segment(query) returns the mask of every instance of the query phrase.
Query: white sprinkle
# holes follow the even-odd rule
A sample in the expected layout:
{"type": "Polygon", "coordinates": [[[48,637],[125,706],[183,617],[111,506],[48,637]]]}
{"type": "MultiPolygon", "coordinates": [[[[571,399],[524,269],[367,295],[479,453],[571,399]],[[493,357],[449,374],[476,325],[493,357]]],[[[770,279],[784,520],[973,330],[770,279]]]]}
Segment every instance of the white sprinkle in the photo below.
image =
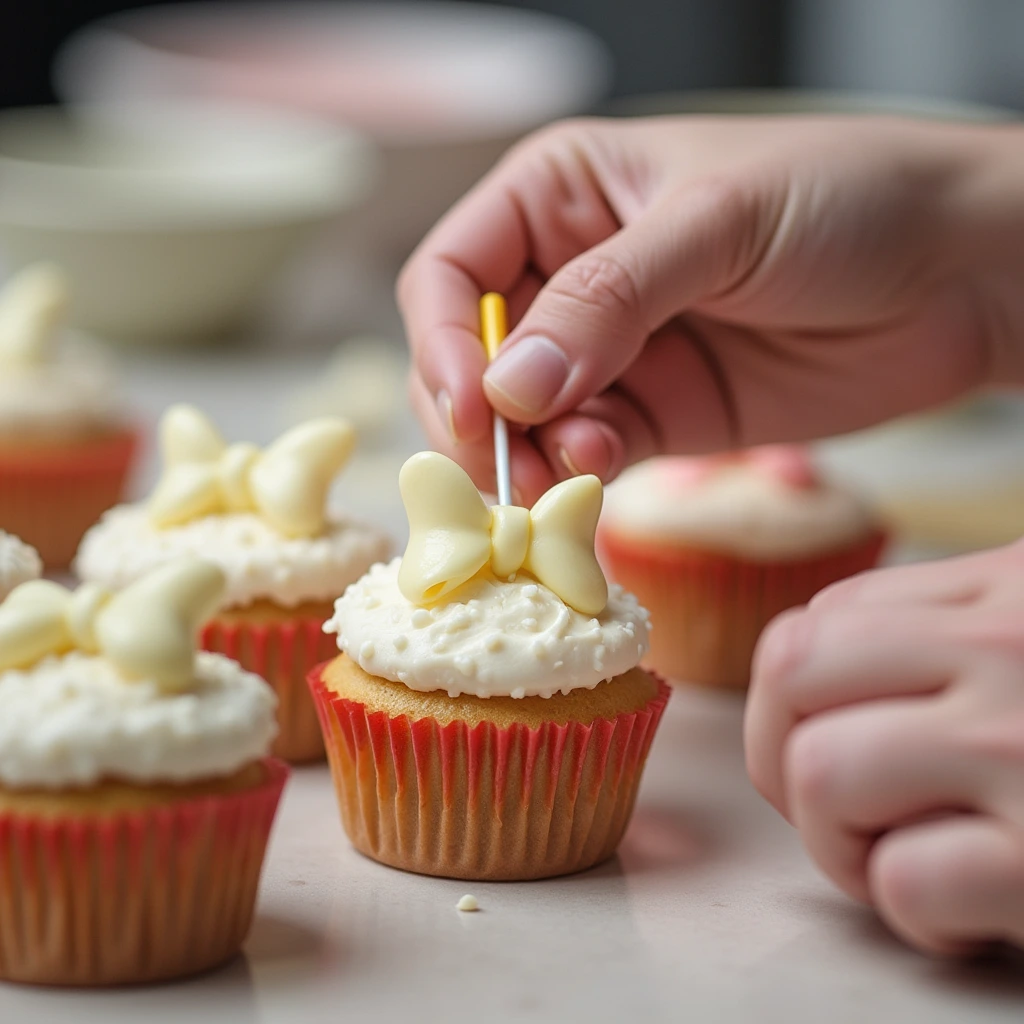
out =
{"type": "Polygon", "coordinates": [[[401,652],[405,651],[408,647],[409,641],[407,637],[401,634],[400,634],[395,637],[393,642],[396,651],[401,652]]]}
{"type": "Polygon", "coordinates": [[[416,628],[425,628],[431,624],[432,618],[429,611],[423,608],[419,608],[412,613],[411,620],[412,625],[416,628]]]}
{"type": "Polygon", "coordinates": [[[478,900],[472,894],[466,894],[460,898],[456,905],[457,910],[461,912],[477,912],[480,908],[478,900]]]}
{"type": "Polygon", "coordinates": [[[528,599],[533,599],[537,597],[539,593],[539,586],[530,583],[521,590],[522,596],[528,599]]]}
{"type": "Polygon", "coordinates": [[[521,699],[525,698],[526,694],[525,687],[519,687],[511,690],[510,696],[515,699],[521,699]]]}
{"type": "Polygon", "coordinates": [[[537,629],[538,624],[536,619],[532,617],[527,617],[522,620],[522,625],[525,630],[533,631],[537,629]]]}
{"type": "Polygon", "coordinates": [[[365,641],[361,646],[359,652],[359,662],[372,660],[375,654],[375,647],[371,641],[365,641]]]}
{"type": "Polygon", "coordinates": [[[553,668],[556,670],[560,669],[564,667],[564,661],[558,660],[554,662],[553,668]]]}
{"type": "Polygon", "coordinates": [[[438,639],[431,647],[432,652],[436,654],[445,654],[448,650],[448,646],[443,639],[438,639]]]}

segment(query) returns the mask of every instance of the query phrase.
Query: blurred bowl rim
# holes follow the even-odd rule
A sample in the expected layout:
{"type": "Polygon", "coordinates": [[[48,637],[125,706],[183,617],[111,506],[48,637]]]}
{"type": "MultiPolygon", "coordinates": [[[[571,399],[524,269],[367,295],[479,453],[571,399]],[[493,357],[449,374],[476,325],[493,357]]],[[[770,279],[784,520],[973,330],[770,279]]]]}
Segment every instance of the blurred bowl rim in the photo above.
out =
{"type": "Polygon", "coordinates": [[[496,32],[503,28],[517,32],[529,27],[560,36],[562,51],[572,45],[577,62],[579,82],[574,95],[552,104],[551,112],[539,119],[533,115],[486,124],[448,125],[424,135],[366,131],[375,141],[396,148],[483,141],[517,135],[550,121],[593,109],[607,97],[614,77],[614,63],[609,46],[592,30],[570,19],[544,12],[499,4],[460,3],[449,0],[425,0],[416,3],[405,0],[359,0],[338,4],[323,0],[294,0],[288,3],[260,0],[197,2],[183,2],[127,9],[99,18],[73,33],[61,46],[53,62],[52,78],[59,97],[70,104],[83,99],[95,100],[85,83],[89,61],[109,62],[112,52],[133,64],[145,60],[195,75],[213,63],[210,59],[161,47],[138,37],[140,29],[172,26],[185,15],[213,21],[227,16],[245,18],[288,15],[292,19],[300,10],[316,18],[379,17],[412,14],[422,18],[436,15],[490,22],[496,32]]]}
{"type": "Polygon", "coordinates": [[[827,90],[792,88],[768,89],[737,89],[686,90],[641,94],[614,99],[603,107],[602,113],[611,116],[653,116],[678,114],[737,116],[838,115],[885,115],[931,119],[988,122],[1019,121],[1021,113],[1008,108],[932,96],[856,90],[827,90]]]}
{"type": "Polygon", "coordinates": [[[211,231],[323,221],[359,204],[370,194],[379,162],[375,145],[365,134],[347,126],[276,107],[255,104],[181,100],[132,100],[128,101],[18,107],[0,111],[0,226],[70,231],[114,230],[124,233],[211,231]],[[33,133],[60,132],[123,133],[141,146],[157,143],[179,148],[187,158],[189,151],[188,133],[193,132],[192,154],[202,134],[230,127],[243,131],[250,146],[259,134],[268,150],[262,169],[282,182],[289,180],[296,193],[292,203],[253,203],[217,208],[200,195],[204,166],[210,171],[213,162],[197,158],[191,169],[194,175],[177,187],[172,208],[165,204],[174,186],[173,172],[141,167],[93,167],[70,160],[36,158],[11,152],[19,140],[24,144],[33,133]],[[3,177],[13,172],[32,178],[56,194],[61,186],[100,189],[118,181],[153,191],[121,213],[110,209],[95,210],[72,203],[53,208],[16,209],[3,187],[3,177]],[[307,196],[300,196],[299,170],[305,164],[307,196]],[[273,143],[267,144],[267,129],[277,134],[273,143]]]}

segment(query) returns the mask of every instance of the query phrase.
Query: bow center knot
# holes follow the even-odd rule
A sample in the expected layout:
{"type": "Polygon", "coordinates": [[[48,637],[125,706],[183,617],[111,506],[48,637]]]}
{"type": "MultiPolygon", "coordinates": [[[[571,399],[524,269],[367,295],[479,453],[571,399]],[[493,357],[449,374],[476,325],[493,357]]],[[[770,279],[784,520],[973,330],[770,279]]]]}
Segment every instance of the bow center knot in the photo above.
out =
{"type": "Polygon", "coordinates": [[[512,576],[523,567],[528,555],[531,535],[531,523],[529,510],[516,506],[493,506],[491,510],[491,547],[490,568],[498,578],[506,579],[512,576]]]}

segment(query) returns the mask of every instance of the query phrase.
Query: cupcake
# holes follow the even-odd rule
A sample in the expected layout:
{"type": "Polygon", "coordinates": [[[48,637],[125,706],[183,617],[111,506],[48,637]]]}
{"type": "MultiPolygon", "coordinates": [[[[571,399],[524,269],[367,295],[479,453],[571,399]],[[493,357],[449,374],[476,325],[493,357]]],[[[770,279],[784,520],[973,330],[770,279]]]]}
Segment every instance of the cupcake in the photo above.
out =
{"type": "Polygon", "coordinates": [[[463,470],[442,455],[421,452],[404,465],[399,481],[410,524],[410,543],[403,558],[375,566],[341,596],[325,629],[336,634],[341,654],[310,674],[345,829],[357,850],[387,865],[430,875],[477,880],[526,880],[589,869],[614,853],[628,822],[650,745],[669,693],[663,681],[636,666],[647,649],[648,617],[635,598],[616,586],[608,587],[594,555],[593,537],[603,495],[597,477],[581,477],[559,484],[532,508],[487,507],[463,470]]]}
{"type": "Polygon", "coordinates": [[[825,586],[876,565],[883,546],[883,535],[869,513],[854,495],[819,478],[802,448],[777,446],[709,458],[656,458],[630,468],[610,487],[597,537],[602,559],[611,576],[633,591],[651,609],[655,624],[647,664],[674,680],[735,688],[747,687],[753,651],[760,633],[772,618],[788,608],[804,604],[825,586]]]}
{"type": "Polygon", "coordinates": [[[225,962],[238,952],[251,923],[265,847],[288,769],[265,756],[275,730],[273,693],[263,681],[223,656],[196,652],[197,627],[219,600],[225,579],[215,565],[186,559],[155,571],[117,595],[91,584],[73,593],[47,580],[22,584],[0,606],[0,978],[8,981],[75,986],[150,982],[193,974],[225,962]]]}
{"type": "Polygon", "coordinates": [[[69,297],[64,275],[50,265],[34,265],[9,280],[0,295],[0,527],[19,536],[36,548],[49,568],[66,569],[85,530],[107,509],[121,500],[137,439],[117,402],[117,382],[105,352],[88,339],[61,329],[69,297]]]}
{"type": "Polygon", "coordinates": [[[34,549],[17,538],[0,530],[0,601],[4,600],[15,588],[26,582],[36,579],[41,575],[43,567],[40,557],[34,549]]]}
{"type": "Polygon", "coordinates": [[[327,510],[328,489],[351,453],[356,438],[346,422],[325,417],[291,429],[263,452],[251,444],[227,445],[212,423],[198,409],[175,405],[164,415],[160,428],[165,473],[147,502],[112,508],[86,535],[74,565],[79,577],[117,591],[152,569],[184,556],[202,557],[218,565],[228,580],[220,605],[200,636],[204,649],[224,653],[267,680],[278,694],[280,731],[272,753],[295,763],[323,758],[323,743],[305,675],[334,651],[321,628],[332,612],[332,599],[377,561],[390,555],[391,543],[382,531],[327,510]]]}

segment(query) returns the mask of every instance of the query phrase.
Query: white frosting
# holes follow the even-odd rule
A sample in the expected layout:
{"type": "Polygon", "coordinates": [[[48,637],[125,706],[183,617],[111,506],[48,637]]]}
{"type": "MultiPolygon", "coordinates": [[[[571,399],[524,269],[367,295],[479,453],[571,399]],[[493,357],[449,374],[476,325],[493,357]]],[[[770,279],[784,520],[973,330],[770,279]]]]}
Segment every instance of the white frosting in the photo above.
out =
{"type": "Polygon", "coordinates": [[[390,555],[391,543],[387,535],[371,526],[335,517],[327,534],[310,538],[286,538],[254,513],[235,513],[202,518],[172,528],[158,529],[152,525],[145,505],[124,505],[111,510],[86,534],[75,560],[75,571],[85,581],[99,583],[113,590],[119,590],[152,569],[185,555],[197,556],[218,565],[228,581],[221,607],[243,607],[262,597],[284,607],[294,607],[306,601],[330,601],[374,563],[390,555]]]}
{"type": "Polygon", "coordinates": [[[44,362],[4,365],[0,373],[0,432],[78,432],[109,427],[121,420],[121,409],[117,399],[119,388],[117,376],[104,352],[84,338],[70,337],[64,339],[53,358],[44,362]]]}
{"type": "Polygon", "coordinates": [[[822,482],[808,487],[795,486],[753,466],[726,465],[712,469],[700,479],[672,471],[673,458],[649,460],[628,469],[606,489],[602,525],[636,539],[684,544],[760,560],[795,559],[842,547],[866,535],[872,528],[872,519],[855,496],[822,482]]]}
{"type": "Polygon", "coordinates": [[[0,672],[0,783],[11,788],[64,788],[89,786],[109,778],[139,783],[186,782],[228,775],[265,755],[276,732],[276,696],[264,681],[223,656],[206,653],[197,654],[197,686],[189,692],[165,693],[153,682],[127,682],[107,660],[77,652],[44,660],[29,670],[0,672]]]}
{"type": "Polygon", "coordinates": [[[4,600],[12,590],[21,584],[37,578],[41,575],[43,567],[40,557],[34,548],[22,542],[19,538],[0,530],[0,601],[4,600]]]}
{"type": "Polygon", "coordinates": [[[595,686],[636,666],[648,648],[648,614],[631,594],[612,584],[606,609],[596,619],[576,612],[546,588],[522,573],[513,581],[499,580],[483,572],[452,593],[451,600],[430,608],[417,607],[401,595],[397,581],[400,558],[387,563],[374,566],[366,576],[349,587],[335,605],[335,613],[323,629],[338,634],[338,646],[369,674],[400,682],[417,691],[443,690],[453,697],[463,693],[479,696],[544,696],[595,686]]]}

